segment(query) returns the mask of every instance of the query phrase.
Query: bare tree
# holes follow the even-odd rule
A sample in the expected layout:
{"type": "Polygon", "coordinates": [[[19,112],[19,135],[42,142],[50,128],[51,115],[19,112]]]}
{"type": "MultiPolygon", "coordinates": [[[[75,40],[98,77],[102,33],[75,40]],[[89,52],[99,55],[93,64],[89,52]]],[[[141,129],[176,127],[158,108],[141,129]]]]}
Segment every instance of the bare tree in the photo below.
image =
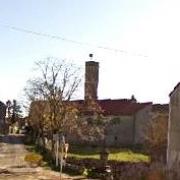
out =
{"type": "Polygon", "coordinates": [[[25,90],[28,97],[31,102],[30,115],[30,120],[36,129],[38,135],[44,136],[45,132],[48,134],[52,145],[51,150],[53,151],[54,147],[53,138],[53,134],[55,133],[67,131],[68,129],[67,127],[74,121],[76,114],[76,109],[70,101],[77,90],[81,81],[80,74],[80,69],[74,65],[66,62],[65,61],[52,58],[48,58],[44,61],[40,61],[36,63],[36,67],[38,71],[38,75],[35,78],[28,81],[28,85],[25,90]]]}

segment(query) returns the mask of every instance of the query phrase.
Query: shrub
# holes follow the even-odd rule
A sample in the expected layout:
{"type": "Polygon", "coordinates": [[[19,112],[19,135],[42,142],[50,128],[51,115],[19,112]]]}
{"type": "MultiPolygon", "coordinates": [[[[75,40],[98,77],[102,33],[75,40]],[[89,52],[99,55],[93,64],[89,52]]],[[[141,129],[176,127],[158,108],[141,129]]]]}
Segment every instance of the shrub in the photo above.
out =
{"type": "Polygon", "coordinates": [[[30,153],[26,155],[24,159],[24,160],[30,164],[32,166],[36,166],[41,165],[42,162],[42,158],[43,159],[41,155],[34,153],[30,153]]]}

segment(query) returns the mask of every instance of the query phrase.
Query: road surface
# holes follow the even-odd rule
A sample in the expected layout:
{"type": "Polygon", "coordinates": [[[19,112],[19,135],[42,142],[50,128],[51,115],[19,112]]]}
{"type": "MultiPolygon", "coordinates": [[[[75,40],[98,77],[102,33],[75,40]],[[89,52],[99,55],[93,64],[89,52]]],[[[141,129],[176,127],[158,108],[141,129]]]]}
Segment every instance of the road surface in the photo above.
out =
{"type": "MultiPolygon", "coordinates": [[[[30,168],[27,163],[27,162],[23,161],[25,156],[28,152],[25,147],[25,146],[22,142],[22,140],[23,136],[19,135],[7,135],[5,136],[0,136],[0,180],[60,180],[60,178],[59,173],[54,171],[43,168],[44,167],[30,168]]],[[[75,179],[67,175],[63,174],[63,179],[75,179]]]]}

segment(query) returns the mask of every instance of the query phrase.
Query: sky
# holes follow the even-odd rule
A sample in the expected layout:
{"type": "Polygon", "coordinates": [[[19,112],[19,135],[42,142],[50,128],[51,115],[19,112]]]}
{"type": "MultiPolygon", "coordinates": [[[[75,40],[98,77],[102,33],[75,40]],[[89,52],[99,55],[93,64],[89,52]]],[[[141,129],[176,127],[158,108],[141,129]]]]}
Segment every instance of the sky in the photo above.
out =
{"type": "MultiPolygon", "coordinates": [[[[100,99],[109,98],[113,99],[128,98],[133,94],[139,102],[169,103],[169,94],[177,83],[180,81],[180,55],[179,51],[180,45],[180,0],[75,0],[30,0],[26,1],[22,0],[0,0],[0,96],[0,100],[4,102],[8,99],[16,99],[20,101],[24,98],[24,94],[23,90],[26,85],[27,80],[33,76],[32,70],[34,65],[34,62],[49,57],[54,57],[74,62],[84,70],[85,61],[89,60],[88,53],[94,53],[94,61],[100,62],[100,75],[98,93],[100,99]],[[47,37],[41,34],[47,34],[51,36],[47,37]],[[28,32],[30,31],[36,32],[34,34],[28,32]],[[29,31],[23,32],[22,29],[29,31]],[[59,38],[50,38],[54,36],[59,38]]],[[[77,98],[82,100],[84,90],[83,84],[80,88],[77,98]]]]}

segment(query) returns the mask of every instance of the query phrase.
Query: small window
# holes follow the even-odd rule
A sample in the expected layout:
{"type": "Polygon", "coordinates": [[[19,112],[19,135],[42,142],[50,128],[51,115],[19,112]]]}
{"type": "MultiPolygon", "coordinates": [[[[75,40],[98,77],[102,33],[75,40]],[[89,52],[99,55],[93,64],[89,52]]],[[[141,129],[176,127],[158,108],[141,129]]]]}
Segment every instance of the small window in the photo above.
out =
{"type": "Polygon", "coordinates": [[[118,139],[118,137],[116,136],[114,136],[114,140],[117,141],[118,139]]]}
{"type": "Polygon", "coordinates": [[[93,123],[93,118],[87,118],[86,120],[89,125],[92,125],[93,123]]]}
{"type": "Polygon", "coordinates": [[[113,118],[111,121],[112,124],[120,124],[121,120],[119,117],[115,117],[117,118],[113,118]]]}

